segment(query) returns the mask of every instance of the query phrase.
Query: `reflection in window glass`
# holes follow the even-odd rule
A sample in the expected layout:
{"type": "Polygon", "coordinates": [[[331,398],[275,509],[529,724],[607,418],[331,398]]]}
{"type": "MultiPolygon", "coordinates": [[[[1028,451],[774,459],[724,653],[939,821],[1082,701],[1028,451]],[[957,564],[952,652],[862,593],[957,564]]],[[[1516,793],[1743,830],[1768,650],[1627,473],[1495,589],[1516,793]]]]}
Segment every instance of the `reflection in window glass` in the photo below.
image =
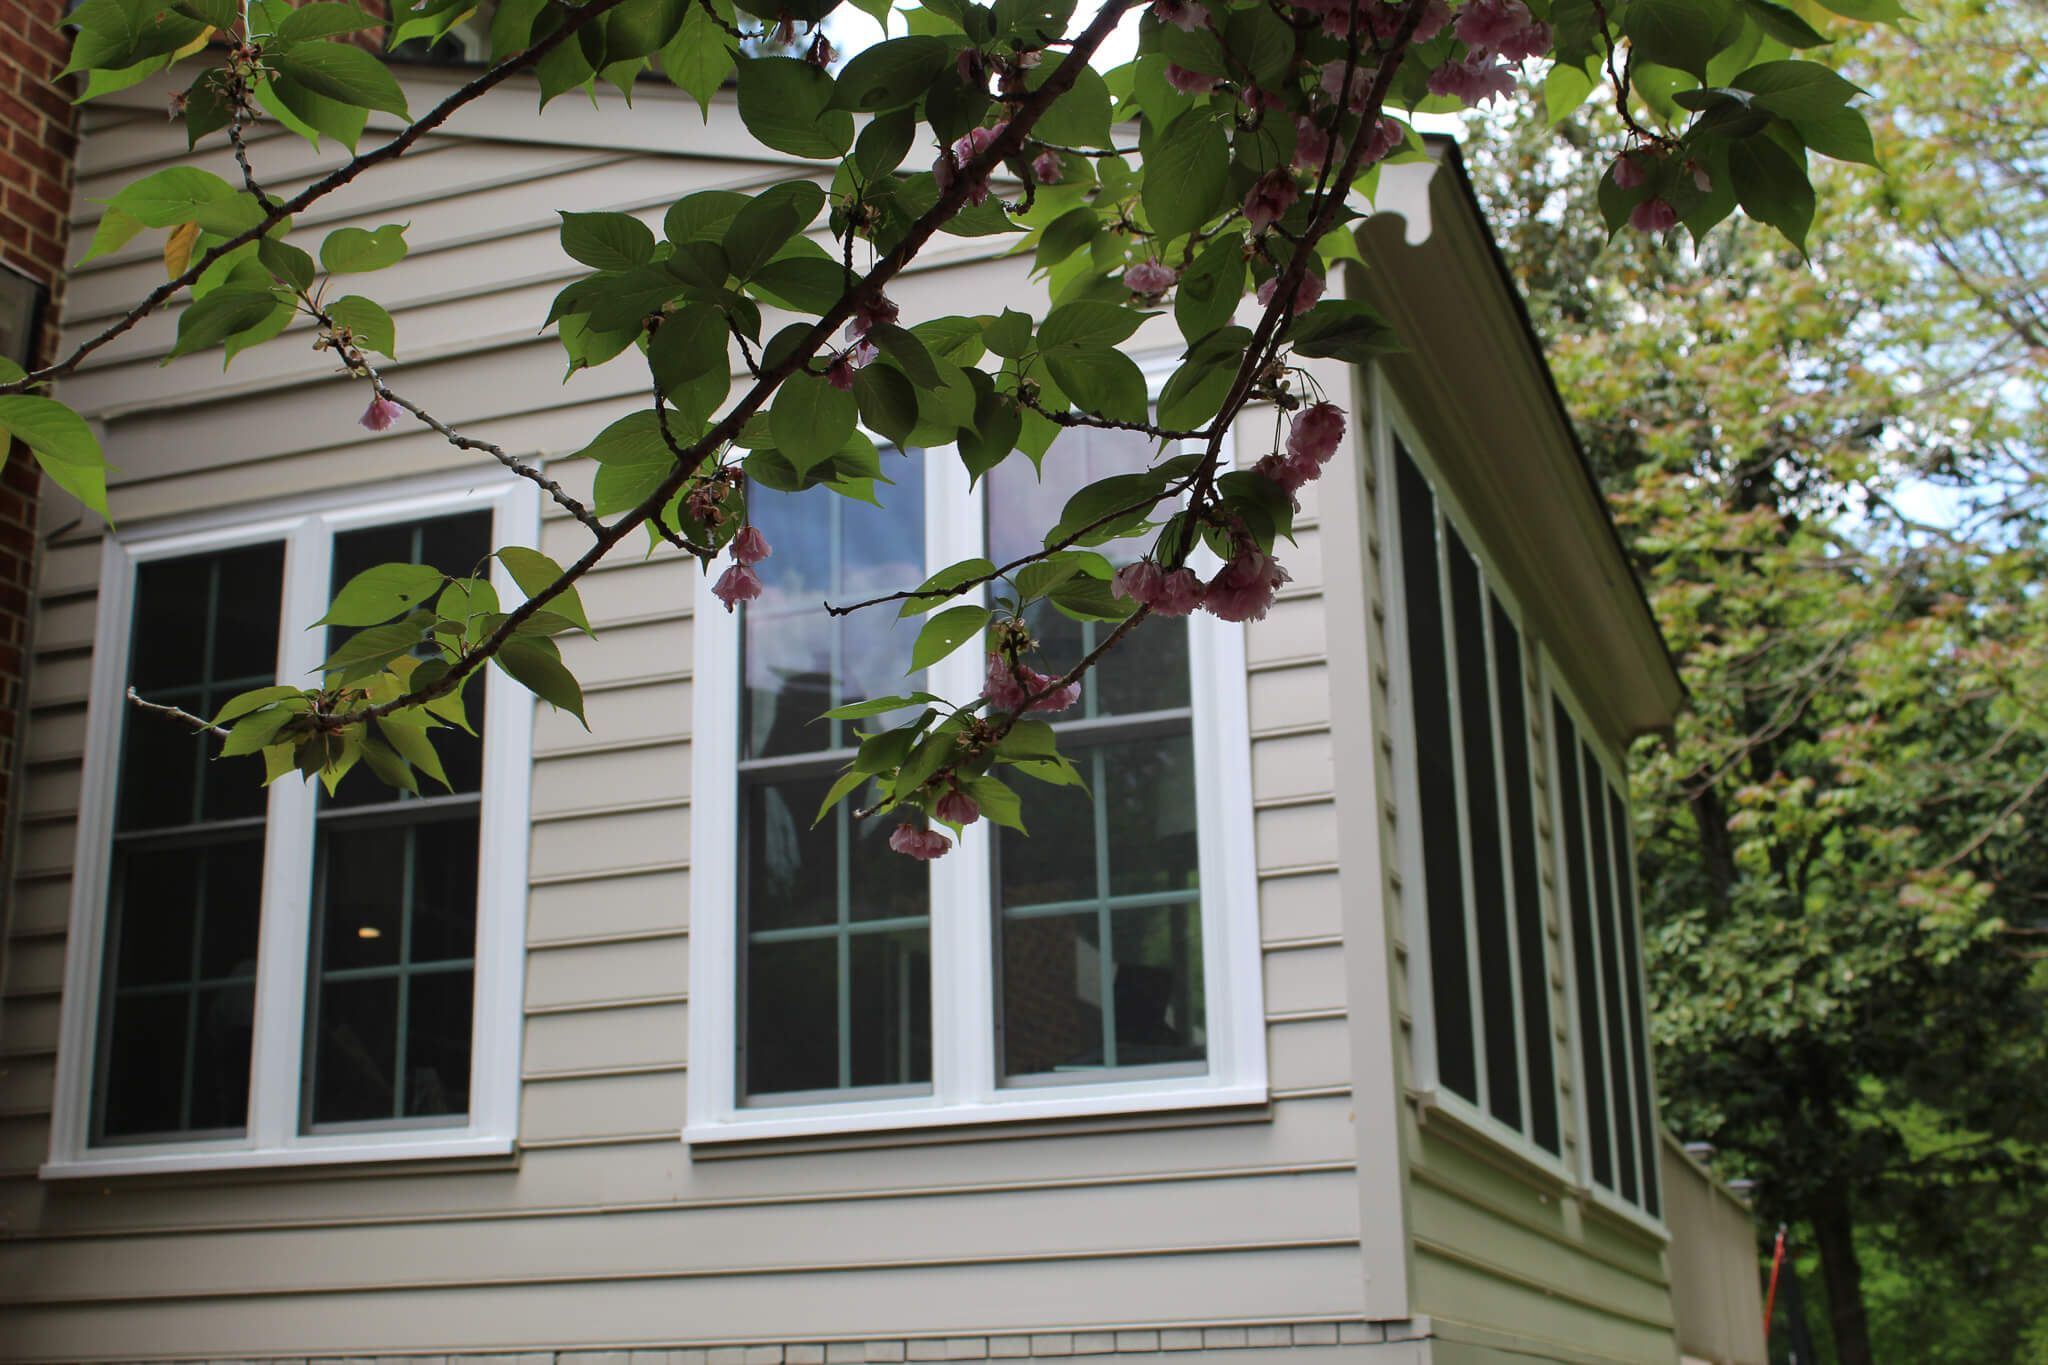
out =
{"type": "MultiPolygon", "coordinates": [[[[93,1124],[95,1140],[240,1132],[246,1128],[266,799],[260,758],[208,759],[206,741],[173,721],[127,712],[123,721],[93,1124]]],[[[153,701],[209,716],[237,693],[275,683],[284,546],[274,542],[196,556],[143,563],[136,571],[128,682],[153,701]]]]}
{"type": "MultiPolygon", "coordinates": [[[[469,1112],[481,795],[481,745],[466,736],[443,729],[435,737],[453,792],[426,781],[419,796],[386,787],[367,771],[351,771],[331,800],[322,793],[316,825],[314,917],[312,930],[303,1124],[307,1129],[411,1119],[459,1120],[469,1112]]],[[[359,571],[386,562],[426,563],[455,578],[479,574],[491,547],[491,515],[478,512],[344,532],[334,538],[331,591],[337,591],[359,571]]],[[[481,677],[463,693],[471,725],[480,725],[487,693],[481,677]]]]}
{"type": "MultiPolygon", "coordinates": [[[[764,593],[740,611],[743,669],[740,783],[741,953],[740,1098],[787,1097],[856,1089],[927,1087],[932,1079],[928,870],[886,848],[898,816],[857,820],[848,802],[816,822],[822,800],[855,744],[854,723],[817,720],[821,712],[851,702],[917,690],[923,683],[900,672],[921,622],[882,608],[835,619],[822,606],[893,591],[925,577],[922,456],[884,454],[894,486],[882,488],[883,508],[824,493],[782,494],[754,484],[748,511],[775,551],[758,566],[764,593]]],[[[891,723],[886,717],[859,724],[867,729],[891,723]]]]}

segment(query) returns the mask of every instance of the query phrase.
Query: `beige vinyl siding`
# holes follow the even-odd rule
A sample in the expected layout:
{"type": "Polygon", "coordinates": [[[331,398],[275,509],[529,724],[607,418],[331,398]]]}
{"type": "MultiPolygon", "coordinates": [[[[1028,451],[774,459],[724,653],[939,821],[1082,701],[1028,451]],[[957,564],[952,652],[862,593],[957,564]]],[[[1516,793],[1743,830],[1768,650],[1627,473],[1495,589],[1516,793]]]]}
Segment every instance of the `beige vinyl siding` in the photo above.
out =
{"type": "MultiPolygon", "coordinates": [[[[1260,1111],[812,1141],[706,1157],[685,1147],[693,564],[636,540],[620,547],[582,586],[599,637],[567,646],[589,694],[590,731],[543,708],[535,726],[517,1158],[55,1182],[36,1179],[47,1142],[100,549],[92,525],[66,530],[48,550],[38,610],[21,851],[0,1042],[0,1359],[220,1358],[785,1341],[1355,1319],[1364,1311],[1346,998],[1318,533],[1310,503],[1285,600],[1248,638],[1253,780],[1272,1104],[1260,1111]]],[[[729,106],[703,131],[694,106],[651,91],[605,145],[572,95],[535,122],[531,89],[492,97],[410,155],[301,217],[295,240],[311,249],[331,226],[410,222],[408,260],[356,286],[396,307],[400,357],[391,380],[443,418],[527,455],[562,454],[644,401],[644,373],[629,357],[563,384],[560,345],[534,329],[555,289],[577,272],[555,245],[554,209],[626,208],[649,215],[691,187],[762,184],[790,173],[769,158],[738,159],[729,106]]],[[[367,396],[292,333],[221,370],[206,356],[158,367],[176,324],[164,315],[109,346],[63,392],[103,425],[122,525],[319,489],[382,490],[403,476],[462,467],[494,487],[505,472],[411,426],[374,438],[355,424],[367,396]]],[[[145,89],[89,115],[76,216],[89,233],[97,197],[183,153],[145,89]]],[[[941,238],[929,264],[890,291],[912,318],[1032,297],[1020,264],[988,262],[989,240],[941,238]]],[[[162,270],[152,234],[77,275],[67,335],[89,335],[162,270]]],[[[255,151],[259,170],[284,192],[338,163],[336,153],[270,132],[255,151]]],[[[584,532],[550,507],[542,544],[563,559],[580,550],[584,532]]],[[[586,490],[592,471],[570,463],[550,471],[586,490]]]]}

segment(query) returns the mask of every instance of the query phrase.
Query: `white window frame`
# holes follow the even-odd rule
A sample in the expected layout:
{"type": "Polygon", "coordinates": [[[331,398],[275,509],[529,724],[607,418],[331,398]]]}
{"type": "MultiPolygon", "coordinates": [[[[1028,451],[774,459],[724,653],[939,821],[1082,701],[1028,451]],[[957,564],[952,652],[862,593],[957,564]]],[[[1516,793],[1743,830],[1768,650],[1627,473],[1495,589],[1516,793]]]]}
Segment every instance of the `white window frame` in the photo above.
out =
{"type": "MultiPolygon", "coordinates": [[[[1411,1019],[1411,1075],[1427,1106],[1567,1186],[1580,1186],[1564,1152],[1574,1137],[1565,1095],[1566,1063],[1557,1058],[1557,1004],[1554,994],[1547,1010],[1551,1031],[1539,1044],[1551,1050],[1561,1152],[1554,1153],[1442,1083],[1438,1064],[1423,844],[1415,729],[1409,691],[1411,678],[1395,459],[1397,438],[1429,485],[1445,520],[1453,524],[1481,570],[1482,588],[1497,597],[1524,638],[1523,677],[1544,666],[1542,643],[1521,603],[1441,477],[1429,448],[1377,366],[1369,379],[1385,638],[1389,669],[1388,725],[1397,738],[1392,760],[1397,797],[1408,816],[1396,822],[1411,1019]]],[[[1461,863],[1471,999],[1474,1005],[1474,1066],[1482,1098],[1488,1092],[1486,1046],[1477,1011],[1482,996],[1470,853],[1461,837],[1461,863]]],[[[1507,935],[1519,1064],[1526,1085],[1528,1052],[1519,941],[1511,919],[1507,935]]],[[[1545,981],[1557,969],[1548,926],[1561,921],[1555,892],[1546,890],[1539,875],[1539,910],[1545,921],[1545,981]]],[[[1463,726],[1453,724],[1455,795],[1463,822],[1466,784],[1463,726]]],[[[1540,796],[1542,750],[1531,744],[1528,761],[1530,818],[1546,808],[1540,796]]],[[[1439,546],[1439,583],[1446,631],[1452,630],[1448,578],[1439,546]]],[[[1449,679],[1454,717],[1458,714],[1458,680],[1453,672],[1449,679]]],[[[1497,684],[1489,668],[1489,698],[1497,684]]]]}
{"type": "MultiPolygon", "coordinates": [[[[1661,1213],[1656,1215],[1594,1179],[1585,1075],[1589,1065],[1587,1044],[1578,1027],[1579,1005],[1573,920],[1567,904],[1569,871],[1564,849],[1563,795],[1558,777],[1563,757],[1559,750],[1560,737],[1550,720],[1553,703],[1561,703],[1622,804],[1625,824],[1632,823],[1633,811],[1624,760],[1608,744],[1570,688],[1564,682],[1549,648],[1539,645],[1542,692],[1545,771],[1549,779],[1548,812],[1552,827],[1551,850],[1560,937],[1559,947],[1572,1046],[1567,1049],[1573,1092],[1573,1116],[1579,1138],[1575,1176],[1582,1193],[1601,1208],[1667,1241],[1671,1233],[1661,1213]]],[[[1637,954],[1629,967],[1636,975],[1637,990],[1647,1013],[1649,994],[1643,945],[1640,885],[1632,838],[1625,828],[1609,852],[1617,865],[1612,871],[1628,877],[1629,903],[1635,907],[1637,954]]],[[[1650,1157],[1653,1169],[1642,1178],[1657,1181],[1659,1210],[1666,1206],[1661,1178],[1662,1136],[1654,1058],[1644,1058],[1651,1125],[1650,1157]]],[[[1601,993],[1601,1036],[1594,1041],[1604,1061],[1608,1042],[1605,1000],[1601,993]]],[[[1609,1150],[1618,1150],[1612,1090],[1610,1083],[1609,1150]]],[[[1636,1101],[1633,1066],[1625,1068],[1631,1105],[1636,1101]]],[[[1650,1044],[1649,1020],[1637,1021],[1646,1051],[1650,1044]]],[[[1590,873],[1590,846],[1585,850],[1590,873]]],[[[1609,928],[1618,934],[1618,921],[1609,928]]]]}
{"type": "MultiPolygon", "coordinates": [[[[326,1133],[301,1133],[301,1079],[306,1021],[316,802],[314,784],[286,777],[268,787],[247,1131],[238,1137],[91,1144],[89,1110],[96,1067],[114,810],[124,720],[135,724],[126,695],[136,568],[147,562],[267,542],[286,546],[276,676],[287,681],[314,676],[326,655],[324,632],[305,628],[327,609],[333,536],[342,531],[478,510],[493,512],[492,544],[535,543],[540,517],[535,489],[519,481],[480,487],[466,474],[377,487],[374,493],[333,494],[203,513],[108,535],[103,544],[50,1157],[39,1173],[51,1179],[510,1154],[516,1133],[533,699],[523,687],[495,683],[485,717],[470,1103],[466,1122],[438,1128],[418,1123],[326,1133]]],[[[524,598],[501,565],[493,563],[490,579],[508,608],[524,598]]]]}
{"type": "MultiPolygon", "coordinates": [[[[1268,1101],[1251,782],[1244,629],[1198,612],[1191,617],[1189,643],[1208,1055],[1200,1075],[1117,1076],[1064,1084],[1003,1085],[997,1069],[992,830],[987,820],[968,826],[950,854],[929,864],[933,1047],[930,1093],[749,1107],[737,1099],[739,620],[712,597],[706,575],[696,594],[694,641],[689,1109],[683,1139],[691,1144],[1254,1105],[1268,1101]]],[[[952,446],[928,448],[925,468],[927,571],[983,553],[986,483],[973,490],[952,446]]],[[[955,700],[978,696],[986,669],[982,651],[963,646],[928,672],[928,689],[955,700]]],[[[1172,355],[1138,356],[1155,399],[1173,365],[1172,355]]]]}

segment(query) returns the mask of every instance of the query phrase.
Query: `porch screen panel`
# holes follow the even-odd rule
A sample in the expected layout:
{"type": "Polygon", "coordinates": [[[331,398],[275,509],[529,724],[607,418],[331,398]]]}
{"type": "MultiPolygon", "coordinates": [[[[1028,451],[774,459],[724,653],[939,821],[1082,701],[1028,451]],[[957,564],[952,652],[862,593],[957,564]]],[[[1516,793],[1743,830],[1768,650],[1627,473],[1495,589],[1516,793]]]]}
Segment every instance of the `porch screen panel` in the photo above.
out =
{"type": "Polygon", "coordinates": [[[1592,876],[1599,956],[1600,987],[1604,1008],[1609,1079],[1613,1100],[1617,1192],[1631,1203],[1639,1200],[1638,1165],[1625,998],[1621,988],[1622,974],[1614,911],[1612,842],[1603,795],[1605,784],[1597,759],[1582,739],[1580,750],[1588,827],[1591,832],[1592,876]]]}
{"type": "MultiPolygon", "coordinates": [[[[124,708],[93,1104],[93,1141],[238,1134],[246,1130],[267,795],[259,756],[212,759],[209,739],[172,720],[124,708]]],[[[285,546],[274,542],[201,555],[144,562],[136,569],[128,683],[146,699],[208,717],[235,694],[275,683],[285,546]]]]}
{"type": "Polygon", "coordinates": [[[1561,1152],[1546,933],[1540,889],[1540,870],[1534,806],[1522,636],[1497,598],[1489,597],[1503,763],[1503,803],[1508,820],[1514,931],[1516,937],[1526,1064],[1529,1084],[1530,1138],[1556,1156],[1561,1152]]]}
{"type": "Polygon", "coordinates": [[[1554,702],[1552,711],[1560,824],[1559,835],[1569,902],[1581,1085],[1586,1099],[1588,1156],[1594,1182],[1612,1188],[1614,1184],[1614,1151],[1609,1080],[1601,1002],[1597,930],[1591,881],[1591,855],[1581,787],[1578,732],[1562,702],[1554,702]]]}
{"type": "MultiPolygon", "coordinates": [[[[468,1113],[472,1056],[482,771],[481,744],[465,735],[445,732],[434,737],[453,791],[423,779],[419,796],[388,787],[366,771],[349,773],[331,798],[322,792],[316,821],[314,906],[309,949],[308,1025],[301,1123],[306,1132],[419,1120],[446,1123],[468,1113]]],[[[359,572],[382,562],[426,563],[455,578],[482,575],[491,549],[491,514],[479,512],[340,532],[334,536],[331,590],[337,591],[359,572]]],[[[481,674],[462,693],[471,726],[481,729],[487,682],[481,674]]]]}
{"type": "Polygon", "coordinates": [[[884,509],[821,492],[799,495],[749,485],[749,513],[775,550],[758,568],[764,595],[741,608],[742,670],[739,850],[741,915],[739,1086],[741,1100],[781,1102],[851,1090],[917,1092],[931,1083],[929,875],[924,865],[890,851],[886,840],[902,816],[855,818],[858,800],[843,801],[814,825],[821,801],[859,742],[855,729],[874,731],[904,720],[896,714],[861,722],[817,720],[821,712],[853,702],[920,689],[922,677],[902,677],[901,663],[923,622],[883,608],[834,619],[820,606],[876,595],[925,578],[923,455],[888,453],[883,458],[893,483],[884,509]]]}
{"type": "Polygon", "coordinates": [[[1635,1101],[1637,1145],[1641,1158],[1643,1208],[1653,1215],[1660,1214],[1660,1183],[1657,1177],[1657,1138],[1645,1025],[1646,1015],[1641,990],[1641,964],[1631,846],[1625,808],[1618,794],[1610,789],[1607,798],[1615,855],[1616,877],[1616,917],[1619,924],[1626,1018],[1635,1101]]]}

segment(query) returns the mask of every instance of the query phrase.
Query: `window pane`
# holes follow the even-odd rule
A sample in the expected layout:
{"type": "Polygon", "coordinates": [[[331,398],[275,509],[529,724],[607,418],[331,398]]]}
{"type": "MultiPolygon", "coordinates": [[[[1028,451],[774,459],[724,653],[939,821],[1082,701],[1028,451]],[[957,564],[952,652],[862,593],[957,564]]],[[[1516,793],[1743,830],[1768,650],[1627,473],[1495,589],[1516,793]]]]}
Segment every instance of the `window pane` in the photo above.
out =
{"type": "Polygon", "coordinates": [[[819,714],[840,704],[919,689],[922,681],[904,676],[903,668],[924,618],[901,619],[893,606],[880,606],[835,619],[824,608],[899,590],[924,579],[923,456],[886,454],[884,467],[897,482],[879,491],[886,505],[877,507],[818,490],[792,495],[749,485],[749,516],[775,549],[756,569],[763,582],[763,596],[742,608],[743,695],[742,759],[828,750],[852,743],[844,722],[818,722],[819,714]]]}
{"type": "Polygon", "coordinates": [[[400,978],[393,973],[376,976],[325,981],[318,986],[316,1004],[318,1023],[313,1058],[316,1081],[310,1117],[315,1125],[391,1118],[397,1112],[396,1067],[400,978]]]}
{"type": "Polygon", "coordinates": [[[1599,998],[1598,956],[1586,847],[1587,831],[1577,755],[1579,747],[1577,731],[1562,703],[1552,703],[1553,746],[1557,759],[1555,774],[1561,818],[1560,838],[1563,855],[1563,879],[1568,886],[1581,1084],[1586,1098],[1589,1157],[1594,1182],[1611,1187],[1614,1182],[1610,1106],[1599,998]]]}
{"type": "MultiPolygon", "coordinates": [[[[208,760],[206,742],[170,719],[130,712],[123,716],[108,908],[102,1024],[93,1127],[96,1139],[236,1132],[247,1123],[253,991],[264,859],[261,819],[267,804],[259,758],[208,760]]],[[[128,682],[150,699],[208,716],[234,694],[275,681],[284,545],[272,542],[201,555],[147,562],[136,567],[128,682]]]]}
{"type": "Polygon", "coordinates": [[[1600,985],[1607,1030],[1608,1082],[1613,1099],[1616,1163],[1618,1174],[1617,1192],[1630,1203],[1638,1200],[1637,1151],[1629,1080],[1625,1009],[1615,932],[1611,841],[1604,798],[1605,778],[1590,748],[1581,741],[1583,784],[1587,800],[1587,819],[1591,834],[1592,880],[1600,959],[1600,985]]]}
{"type": "Polygon", "coordinates": [[[1546,947],[1547,937],[1543,919],[1530,756],[1532,738],[1528,720],[1521,636],[1497,599],[1491,602],[1496,679],[1509,829],[1514,914],[1521,986],[1524,1050],[1529,1078],[1530,1138],[1555,1155],[1561,1153],[1546,947]]]}
{"type": "Polygon", "coordinates": [[[1650,1087],[1641,982],[1633,871],[1633,852],[1625,808],[1618,794],[1610,788],[1607,799],[1616,857],[1621,952],[1632,1075],[1635,1086],[1637,1135],[1643,1178],[1643,1206],[1654,1216],[1661,1210],[1657,1177],[1657,1130],[1650,1087]]]}
{"type": "Polygon", "coordinates": [[[749,1095],[927,1083],[930,1079],[929,874],[924,865],[887,849],[896,816],[856,821],[844,803],[815,826],[811,823],[831,780],[828,776],[764,781],[743,777],[745,996],[742,1030],[746,1041],[745,1091],[749,1095]]]}
{"type": "Polygon", "coordinates": [[[1435,500],[1420,471],[1397,444],[1395,458],[1402,583],[1409,665],[1408,696],[1414,719],[1413,759],[1417,775],[1426,914],[1429,934],[1431,996],[1438,1080],[1445,1088],[1478,1102],[1476,1050],[1473,1026],[1457,804],[1444,615],[1438,566],[1435,500]]]}
{"type": "Polygon", "coordinates": [[[403,1110],[407,1116],[463,1115],[467,1112],[470,1081],[474,982],[469,971],[446,970],[416,974],[409,980],[403,1110]]]}

